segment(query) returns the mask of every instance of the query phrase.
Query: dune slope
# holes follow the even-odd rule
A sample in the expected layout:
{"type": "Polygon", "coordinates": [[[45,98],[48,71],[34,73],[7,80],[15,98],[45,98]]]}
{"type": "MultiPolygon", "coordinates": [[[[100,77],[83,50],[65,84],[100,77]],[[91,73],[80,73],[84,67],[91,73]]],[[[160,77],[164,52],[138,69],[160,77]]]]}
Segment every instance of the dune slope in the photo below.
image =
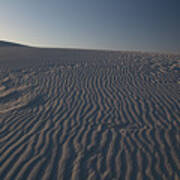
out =
{"type": "Polygon", "coordinates": [[[179,70],[180,56],[176,55],[155,54],[131,52],[92,51],[84,50],[46,49],[19,47],[15,48],[1,47],[0,52],[0,179],[63,179],[98,179],[180,179],[180,173],[180,90],[180,75],[179,70]]]}

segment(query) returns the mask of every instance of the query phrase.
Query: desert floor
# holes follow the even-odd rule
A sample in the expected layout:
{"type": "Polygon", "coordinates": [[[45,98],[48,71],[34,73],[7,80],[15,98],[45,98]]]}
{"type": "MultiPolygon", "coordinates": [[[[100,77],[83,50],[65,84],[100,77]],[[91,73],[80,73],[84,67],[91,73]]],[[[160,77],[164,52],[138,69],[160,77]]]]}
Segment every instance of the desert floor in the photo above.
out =
{"type": "Polygon", "coordinates": [[[35,180],[42,179],[49,180],[53,179],[64,180],[68,179],[83,180],[87,179],[96,180],[102,179],[111,180],[136,179],[140,180],[153,179],[158,180],[165,179],[169,180],[180,179],[180,65],[180,55],[134,52],[126,52],[62,49],[51,49],[20,47],[0,47],[0,180],[28,179],[35,180]]]}

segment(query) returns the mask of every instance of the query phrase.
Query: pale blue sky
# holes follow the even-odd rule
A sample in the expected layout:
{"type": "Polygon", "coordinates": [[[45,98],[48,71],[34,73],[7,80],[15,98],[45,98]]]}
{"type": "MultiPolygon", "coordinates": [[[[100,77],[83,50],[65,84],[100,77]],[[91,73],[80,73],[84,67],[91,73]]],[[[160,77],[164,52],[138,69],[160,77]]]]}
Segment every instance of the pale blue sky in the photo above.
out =
{"type": "Polygon", "coordinates": [[[171,52],[180,52],[180,0],[4,0],[0,2],[0,39],[24,43],[30,45],[52,47],[83,48],[125,50],[133,50],[171,52]]]}

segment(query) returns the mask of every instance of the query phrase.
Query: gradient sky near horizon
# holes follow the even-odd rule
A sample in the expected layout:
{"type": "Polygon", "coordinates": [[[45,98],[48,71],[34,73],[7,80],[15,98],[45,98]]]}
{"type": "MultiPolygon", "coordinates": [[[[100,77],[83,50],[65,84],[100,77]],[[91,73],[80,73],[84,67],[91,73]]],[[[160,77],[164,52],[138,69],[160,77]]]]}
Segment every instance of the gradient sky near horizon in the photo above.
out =
{"type": "Polygon", "coordinates": [[[171,52],[180,53],[180,0],[5,0],[0,2],[0,40],[4,40],[17,42],[35,46],[75,48],[102,49],[127,50],[156,51],[154,52],[171,52]]]}

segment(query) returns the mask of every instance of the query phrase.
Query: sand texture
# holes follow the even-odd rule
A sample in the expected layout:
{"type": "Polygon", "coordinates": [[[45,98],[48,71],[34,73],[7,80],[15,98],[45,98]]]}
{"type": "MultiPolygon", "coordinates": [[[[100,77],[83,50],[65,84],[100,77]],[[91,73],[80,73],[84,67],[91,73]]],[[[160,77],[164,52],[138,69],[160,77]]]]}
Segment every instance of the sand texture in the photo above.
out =
{"type": "Polygon", "coordinates": [[[121,52],[62,49],[52,49],[17,47],[0,47],[0,180],[69,180],[101,180],[128,180],[132,179],[143,180],[176,180],[180,179],[180,63],[180,55],[174,55],[136,52],[121,52]]]}

